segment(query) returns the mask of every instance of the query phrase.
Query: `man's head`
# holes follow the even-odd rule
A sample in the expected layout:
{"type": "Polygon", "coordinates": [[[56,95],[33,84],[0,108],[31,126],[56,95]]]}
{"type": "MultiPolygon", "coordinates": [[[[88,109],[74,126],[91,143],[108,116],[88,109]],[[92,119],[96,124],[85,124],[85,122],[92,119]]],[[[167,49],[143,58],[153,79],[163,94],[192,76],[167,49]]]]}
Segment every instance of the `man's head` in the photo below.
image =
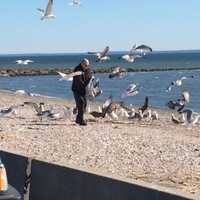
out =
{"type": "Polygon", "coordinates": [[[81,65],[83,69],[87,68],[90,64],[89,60],[85,58],[81,61],[81,65]]]}

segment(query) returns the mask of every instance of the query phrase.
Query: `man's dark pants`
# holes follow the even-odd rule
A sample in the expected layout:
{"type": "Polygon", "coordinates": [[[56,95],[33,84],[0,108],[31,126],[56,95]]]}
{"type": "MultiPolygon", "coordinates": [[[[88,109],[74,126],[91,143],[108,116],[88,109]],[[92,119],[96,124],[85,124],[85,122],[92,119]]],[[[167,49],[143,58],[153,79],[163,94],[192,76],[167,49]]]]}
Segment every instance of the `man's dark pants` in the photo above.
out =
{"type": "Polygon", "coordinates": [[[76,118],[76,122],[78,123],[82,123],[84,119],[83,118],[84,113],[86,110],[87,103],[86,96],[87,95],[80,94],[76,92],[73,92],[76,104],[77,110],[78,108],[78,113],[76,118]]]}

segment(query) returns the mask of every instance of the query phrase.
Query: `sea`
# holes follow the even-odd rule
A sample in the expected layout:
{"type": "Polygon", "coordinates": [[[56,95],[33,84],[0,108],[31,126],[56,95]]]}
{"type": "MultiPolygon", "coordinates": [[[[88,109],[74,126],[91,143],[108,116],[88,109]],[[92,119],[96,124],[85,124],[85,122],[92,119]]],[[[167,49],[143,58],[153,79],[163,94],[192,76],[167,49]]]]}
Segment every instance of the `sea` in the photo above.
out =
{"type": "MultiPolygon", "coordinates": [[[[100,81],[100,85],[104,93],[95,100],[102,102],[109,96],[112,95],[114,100],[119,101],[123,101],[127,104],[139,106],[143,103],[146,96],[148,96],[150,101],[151,106],[161,109],[167,109],[166,104],[169,100],[175,100],[180,98],[181,92],[185,90],[189,91],[191,95],[191,100],[187,106],[189,108],[200,113],[200,70],[187,70],[191,68],[200,68],[200,51],[196,50],[194,51],[159,51],[148,54],[143,57],[138,59],[133,63],[129,63],[120,59],[120,58],[125,52],[115,52],[111,53],[111,59],[108,61],[99,63],[95,61],[95,56],[87,53],[55,54],[36,54],[4,55],[0,55],[0,68],[69,68],[75,68],[83,58],[88,58],[91,62],[91,66],[93,69],[119,66],[127,68],[134,68],[141,69],[152,68],[156,69],[171,68],[177,69],[180,68],[185,68],[186,70],[143,72],[139,72],[129,73],[124,77],[120,79],[109,79],[107,74],[94,74],[100,81]],[[131,83],[138,84],[140,87],[139,94],[132,97],[122,98],[122,94],[131,83]],[[195,76],[191,79],[184,80],[182,87],[174,87],[171,92],[165,92],[170,83],[175,80],[183,76],[195,76]],[[24,60],[27,59],[32,60],[35,62],[28,65],[17,65],[15,61],[20,59],[24,60]]],[[[15,77],[0,77],[0,89],[14,91],[19,90],[23,90],[30,93],[38,94],[44,96],[56,97],[64,99],[73,100],[73,94],[71,90],[71,82],[63,81],[59,80],[60,76],[37,76],[15,77]]]]}

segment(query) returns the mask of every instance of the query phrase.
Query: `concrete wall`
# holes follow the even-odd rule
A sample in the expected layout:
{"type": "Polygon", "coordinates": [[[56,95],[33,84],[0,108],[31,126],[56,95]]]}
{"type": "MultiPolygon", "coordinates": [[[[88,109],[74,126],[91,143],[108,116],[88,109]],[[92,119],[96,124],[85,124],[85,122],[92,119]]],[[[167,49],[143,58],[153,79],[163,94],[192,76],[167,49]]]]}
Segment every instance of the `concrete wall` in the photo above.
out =
{"type": "MultiPolygon", "coordinates": [[[[149,187],[139,184],[113,179],[75,169],[64,167],[59,166],[35,160],[33,160],[32,163],[30,195],[30,200],[178,200],[195,199],[191,196],[184,197],[180,197],[184,195],[178,194],[170,194],[159,189],[155,187],[156,188],[149,187]]],[[[18,187],[17,188],[21,189],[23,185],[21,185],[23,181],[24,175],[23,169],[26,158],[20,156],[16,156],[12,154],[4,153],[0,152],[0,156],[4,155],[3,156],[3,161],[5,160],[8,173],[10,178],[11,175],[17,179],[9,178],[11,185],[18,187]]]]}

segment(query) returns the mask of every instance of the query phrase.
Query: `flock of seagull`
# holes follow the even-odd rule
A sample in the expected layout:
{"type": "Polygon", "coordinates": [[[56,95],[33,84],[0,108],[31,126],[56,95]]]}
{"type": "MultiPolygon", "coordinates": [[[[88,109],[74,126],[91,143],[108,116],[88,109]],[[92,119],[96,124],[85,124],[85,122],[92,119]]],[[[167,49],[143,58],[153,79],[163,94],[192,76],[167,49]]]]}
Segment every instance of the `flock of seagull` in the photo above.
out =
{"type": "MultiPolygon", "coordinates": [[[[53,2],[55,1],[51,0],[48,0],[48,2],[46,8],[47,9],[42,9],[40,8],[36,9],[40,12],[41,16],[41,20],[45,20],[54,19],[57,17],[53,14],[53,2]]],[[[69,4],[70,6],[74,6],[79,7],[81,4],[80,0],[72,0],[69,4]]]]}

